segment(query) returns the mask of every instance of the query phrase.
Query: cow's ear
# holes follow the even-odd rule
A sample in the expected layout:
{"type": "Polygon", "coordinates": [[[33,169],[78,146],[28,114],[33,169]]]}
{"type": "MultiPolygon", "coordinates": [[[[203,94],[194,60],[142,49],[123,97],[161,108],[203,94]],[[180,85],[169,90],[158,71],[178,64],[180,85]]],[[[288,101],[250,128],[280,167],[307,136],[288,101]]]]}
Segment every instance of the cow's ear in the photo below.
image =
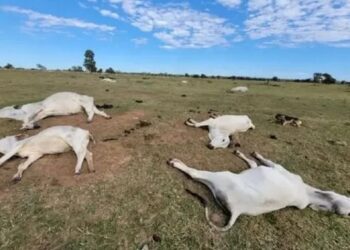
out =
{"type": "Polygon", "coordinates": [[[18,140],[22,140],[28,137],[28,135],[24,134],[19,134],[15,135],[15,138],[18,140]]]}

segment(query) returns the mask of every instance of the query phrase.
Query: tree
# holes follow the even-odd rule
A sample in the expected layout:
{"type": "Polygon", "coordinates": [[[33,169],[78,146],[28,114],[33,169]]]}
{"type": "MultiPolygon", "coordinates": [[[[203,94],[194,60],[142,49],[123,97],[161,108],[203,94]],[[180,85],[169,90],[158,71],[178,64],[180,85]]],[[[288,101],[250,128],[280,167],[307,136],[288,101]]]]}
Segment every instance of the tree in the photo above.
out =
{"type": "Polygon", "coordinates": [[[322,83],[324,80],[323,74],[321,73],[314,73],[313,77],[313,81],[318,83],[322,83]]]}
{"type": "Polygon", "coordinates": [[[92,72],[96,72],[97,68],[96,67],[96,63],[94,59],[94,55],[95,55],[93,51],[88,49],[89,50],[86,50],[84,55],[85,57],[84,63],[84,67],[85,67],[87,71],[92,72]]]}
{"type": "Polygon", "coordinates": [[[336,79],[331,76],[330,74],[326,73],[324,73],[323,76],[324,78],[323,83],[329,84],[333,84],[336,83],[336,79]]]}
{"type": "Polygon", "coordinates": [[[8,63],[3,67],[6,69],[13,69],[14,68],[12,64],[8,63]]]}
{"type": "Polygon", "coordinates": [[[101,68],[97,70],[97,73],[102,73],[103,72],[102,68],[101,68]]]}
{"type": "Polygon", "coordinates": [[[72,66],[70,70],[70,71],[79,72],[83,72],[83,68],[80,66],[72,66]]]}
{"type": "Polygon", "coordinates": [[[114,69],[110,67],[106,69],[105,72],[106,73],[114,74],[116,72],[113,70],[114,69]]]}
{"type": "Polygon", "coordinates": [[[272,77],[272,81],[278,81],[279,80],[277,76],[273,76],[275,77],[272,77]]]}
{"type": "Polygon", "coordinates": [[[39,70],[43,70],[44,71],[48,69],[44,66],[40,64],[38,64],[36,65],[39,70]]]}

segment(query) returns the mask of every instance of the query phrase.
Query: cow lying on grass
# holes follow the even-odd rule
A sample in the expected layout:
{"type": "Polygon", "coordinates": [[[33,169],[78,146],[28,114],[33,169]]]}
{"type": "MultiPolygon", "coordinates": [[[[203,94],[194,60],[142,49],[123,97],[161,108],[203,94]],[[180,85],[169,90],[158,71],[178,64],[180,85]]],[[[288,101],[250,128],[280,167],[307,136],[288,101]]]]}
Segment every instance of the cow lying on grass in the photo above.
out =
{"type": "Polygon", "coordinates": [[[190,118],[185,122],[186,125],[198,128],[199,127],[203,127],[207,126],[209,130],[209,134],[208,134],[210,141],[208,145],[209,149],[222,148],[227,148],[230,144],[231,141],[229,137],[239,132],[245,132],[250,129],[254,129],[255,127],[249,117],[245,115],[222,115],[224,116],[219,116],[215,118],[210,118],[207,120],[201,122],[197,122],[190,118]]]}
{"type": "Polygon", "coordinates": [[[287,124],[291,124],[293,126],[300,127],[302,125],[302,121],[298,118],[289,116],[284,114],[280,114],[280,113],[275,115],[276,122],[282,124],[284,127],[287,124]]]}
{"type": "Polygon", "coordinates": [[[251,154],[263,165],[259,165],[254,161],[250,159],[238,151],[234,153],[246,162],[250,168],[238,174],[235,174],[228,171],[222,172],[213,172],[196,170],[187,166],[179,160],[173,159],[167,163],[185,173],[195,180],[204,184],[210,189],[216,200],[231,216],[227,225],[223,227],[219,227],[215,225],[210,221],[208,208],[206,200],[197,194],[195,194],[205,205],[205,210],[206,218],[211,226],[220,231],[228,231],[234,224],[239,215],[243,214],[255,216],[284,208],[290,206],[303,209],[309,206],[315,210],[329,211],[341,215],[350,216],[350,198],[331,191],[322,191],[304,183],[300,176],[290,172],[280,165],[264,158],[258,153],[251,154]]]}
{"type": "Polygon", "coordinates": [[[93,97],[82,95],[76,93],[70,92],[59,92],[48,97],[40,102],[32,103],[21,106],[11,106],[0,109],[0,118],[8,118],[23,121],[22,129],[29,129],[38,128],[35,124],[38,121],[50,116],[57,116],[75,114],[80,112],[84,110],[88,116],[88,122],[92,121],[94,114],[102,116],[108,119],[112,118],[104,112],[97,109],[94,103],[93,97]]]}
{"type": "Polygon", "coordinates": [[[15,155],[23,158],[27,158],[27,160],[18,166],[18,172],[13,177],[13,181],[17,181],[21,180],[23,172],[34,162],[46,154],[56,154],[66,152],[70,150],[74,151],[77,157],[77,162],[75,168],[75,174],[80,174],[81,168],[85,158],[87,162],[89,171],[94,173],[94,169],[92,157],[92,153],[87,149],[90,139],[93,139],[89,131],[75,127],[67,126],[55,126],[42,131],[36,135],[21,140],[18,136],[9,136],[0,140],[0,151],[3,155],[0,159],[0,166],[15,155]]]}

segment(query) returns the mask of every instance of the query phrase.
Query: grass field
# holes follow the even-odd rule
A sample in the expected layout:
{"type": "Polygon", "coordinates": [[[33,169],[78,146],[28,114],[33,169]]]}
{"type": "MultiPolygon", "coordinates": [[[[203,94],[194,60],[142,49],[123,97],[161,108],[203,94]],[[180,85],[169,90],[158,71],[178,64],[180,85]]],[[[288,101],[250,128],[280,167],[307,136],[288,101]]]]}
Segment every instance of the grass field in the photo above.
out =
{"type": "MultiPolygon", "coordinates": [[[[21,182],[14,185],[10,181],[21,159],[13,159],[0,168],[0,249],[135,249],[155,236],[156,240],[149,243],[151,249],[350,249],[350,219],[327,213],[316,212],[310,209],[300,210],[289,208],[272,213],[255,217],[241,216],[229,233],[219,233],[210,228],[205,219],[203,207],[185,192],[184,188],[189,188],[209,198],[211,194],[203,187],[166,165],[166,159],[176,157],[199,169],[241,171],[247,166],[232,154],[232,149],[210,150],[205,146],[208,141],[206,131],[187,127],[182,124],[189,116],[199,120],[207,118],[209,109],[216,110],[218,114],[248,114],[256,126],[255,130],[240,135],[241,151],[247,153],[255,150],[302,176],[305,182],[323,189],[331,189],[350,196],[350,161],[349,146],[331,145],[328,140],[341,140],[350,145],[350,88],[346,86],[335,86],[281,83],[277,86],[266,85],[256,82],[207,79],[186,79],[189,83],[181,83],[182,78],[116,74],[116,83],[105,83],[95,74],[60,72],[8,71],[1,70],[0,75],[0,106],[25,103],[39,100],[57,91],[73,91],[94,96],[97,104],[113,104],[115,108],[105,111],[113,116],[112,120],[95,117],[94,122],[88,125],[83,114],[73,116],[49,118],[40,122],[43,128],[59,124],[75,125],[90,129],[97,141],[97,145],[91,145],[97,172],[93,175],[88,173],[85,165],[82,176],[73,176],[75,160],[73,153],[44,157],[27,170],[21,182]],[[297,116],[305,123],[301,128],[275,124],[273,117],[279,112],[297,116]],[[241,84],[248,86],[251,90],[245,94],[230,94],[225,91],[241,84]],[[136,128],[139,119],[151,122],[151,126],[136,128]],[[269,139],[270,134],[277,135],[277,140],[269,139]],[[117,138],[110,141],[102,141],[111,137],[117,138]]],[[[19,133],[20,122],[0,119],[0,137],[19,133]]],[[[222,225],[226,218],[211,199],[213,217],[222,225]]],[[[31,135],[39,131],[28,131],[31,135]]]]}

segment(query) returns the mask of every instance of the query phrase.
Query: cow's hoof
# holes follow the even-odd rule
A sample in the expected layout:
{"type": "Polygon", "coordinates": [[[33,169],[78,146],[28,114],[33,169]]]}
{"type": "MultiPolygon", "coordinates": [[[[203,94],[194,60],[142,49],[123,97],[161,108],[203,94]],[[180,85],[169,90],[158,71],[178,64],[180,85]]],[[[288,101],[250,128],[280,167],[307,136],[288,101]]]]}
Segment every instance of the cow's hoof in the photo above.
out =
{"type": "Polygon", "coordinates": [[[82,173],[78,172],[77,172],[76,171],[75,176],[78,176],[82,173]]]}
{"type": "Polygon", "coordinates": [[[96,173],[96,170],[92,170],[92,171],[89,172],[91,173],[96,173]]]}
{"type": "Polygon", "coordinates": [[[174,164],[173,163],[173,160],[175,160],[171,158],[167,160],[167,164],[170,165],[174,164]]]}
{"type": "Polygon", "coordinates": [[[12,183],[16,184],[17,183],[21,180],[21,177],[17,176],[14,176],[12,179],[12,183]]]}
{"type": "Polygon", "coordinates": [[[42,127],[39,125],[35,124],[33,128],[34,129],[40,129],[42,127]]]}
{"type": "Polygon", "coordinates": [[[238,150],[234,150],[233,153],[235,155],[237,155],[241,152],[238,150]]]}
{"type": "Polygon", "coordinates": [[[239,143],[235,143],[234,146],[237,147],[241,147],[241,144],[239,143]]]}
{"type": "Polygon", "coordinates": [[[259,154],[255,151],[254,150],[251,154],[252,157],[256,158],[258,155],[259,154]]]}
{"type": "Polygon", "coordinates": [[[105,118],[109,120],[113,118],[111,116],[107,116],[109,117],[107,117],[105,118]]]}

